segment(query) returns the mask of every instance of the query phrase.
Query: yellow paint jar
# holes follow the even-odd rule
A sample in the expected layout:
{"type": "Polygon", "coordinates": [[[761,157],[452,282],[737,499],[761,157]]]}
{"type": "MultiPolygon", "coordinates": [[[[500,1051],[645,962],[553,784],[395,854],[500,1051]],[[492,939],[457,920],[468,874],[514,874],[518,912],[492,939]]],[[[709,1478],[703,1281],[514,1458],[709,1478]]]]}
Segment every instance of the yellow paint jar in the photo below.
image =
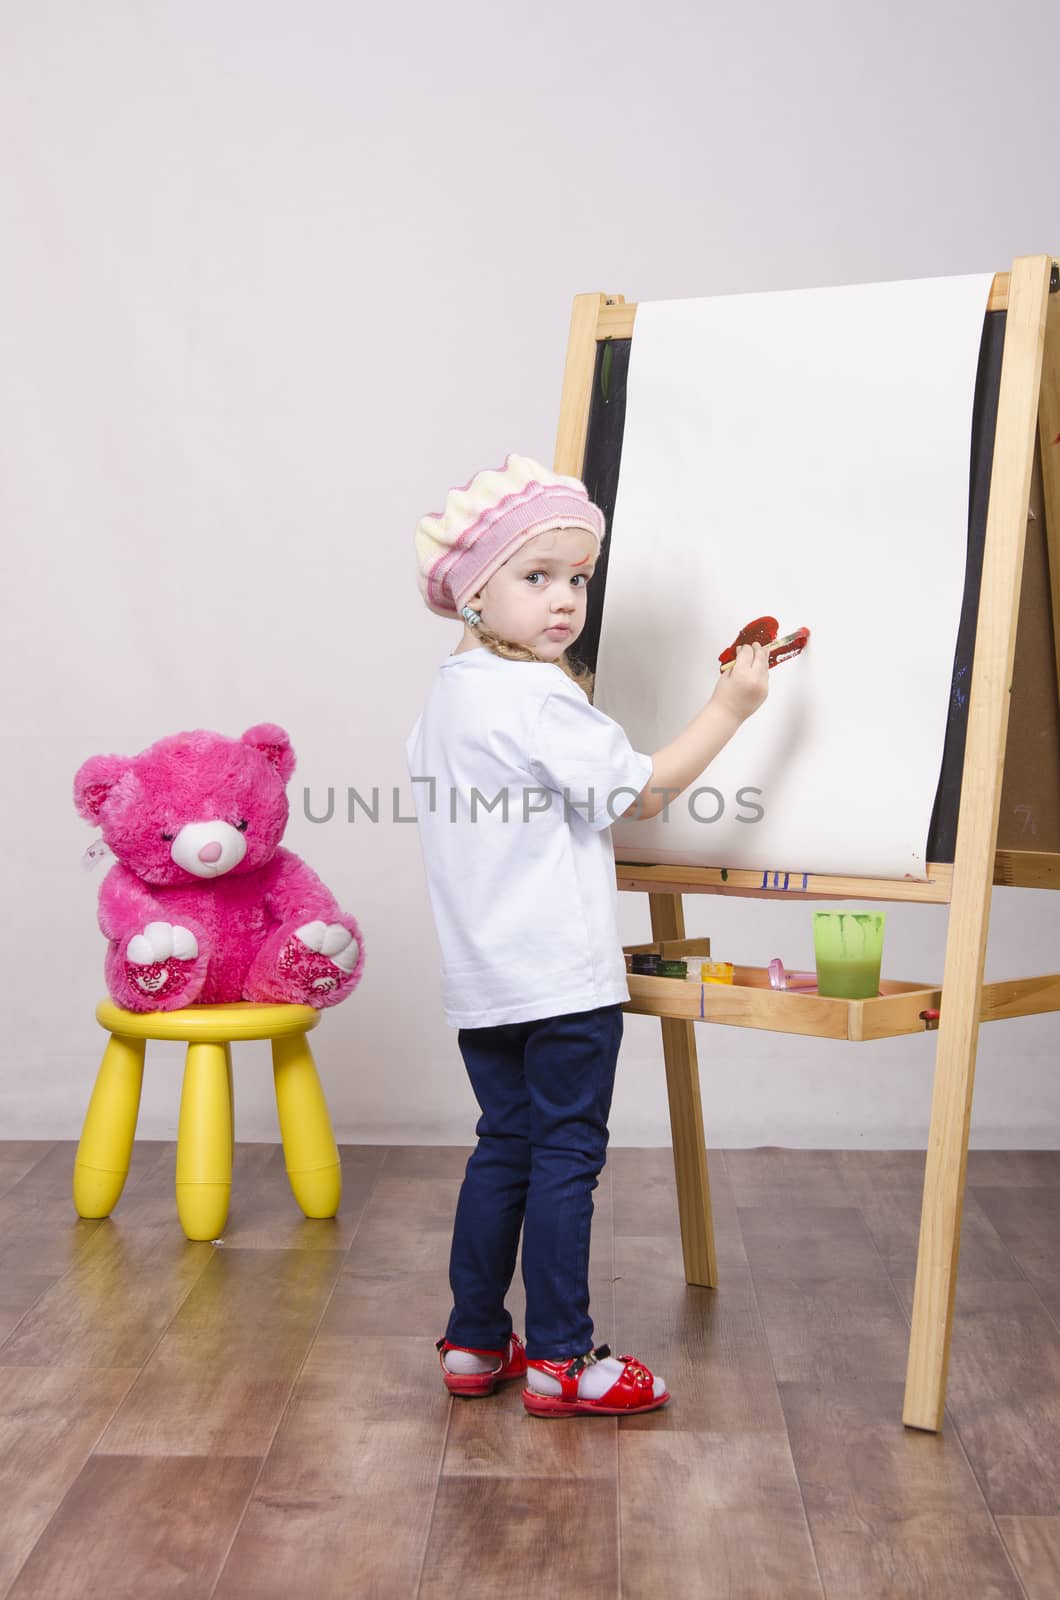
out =
{"type": "Polygon", "coordinates": [[[724,984],[734,984],[734,965],[729,962],[717,962],[705,959],[702,963],[701,974],[703,983],[724,984]]]}

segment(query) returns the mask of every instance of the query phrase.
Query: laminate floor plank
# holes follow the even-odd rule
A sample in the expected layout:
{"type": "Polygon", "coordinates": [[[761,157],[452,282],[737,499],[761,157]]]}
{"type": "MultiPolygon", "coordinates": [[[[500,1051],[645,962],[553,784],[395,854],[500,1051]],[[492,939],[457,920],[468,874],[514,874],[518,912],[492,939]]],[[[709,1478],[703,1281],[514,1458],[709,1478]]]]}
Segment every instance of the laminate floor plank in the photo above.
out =
{"type": "MultiPolygon", "coordinates": [[[[987,1219],[1026,1280],[1031,1283],[1054,1320],[1060,1325],[1060,1251],[1056,1248],[1060,1226],[1060,1188],[1041,1186],[999,1186],[977,1186],[971,1192],[974,1205],[987,1219]]],[[[962,1225],[961,1261],[964,1262],[964,1229],[962,1225]]]]}
{"type": "Polygon", "coordinates": [[[856,1149],[831,1151],[836,1159],[836,1166],[849,1194],[851,1203],[858,1203],[865,1195],[883,1192],[915,1193],[919,1202],[924,1180],[926,1157],[924,1150],[871,1150],[856,1149]]]}
{"type": "Polygon", "coordinates": [[[0,1348],[0,1363],[9,1366],[141,1367],[213,1257],[211,1245],[186,1241],[169,1200],[140,1195],[135,1204],[94,1226],[70,1267],[39,1297],[0,1348]]]}
{"type": "Polygon", "coordinates": [[[698,1600],[823,1600],[823,1593],[786,1432],[726,1430],[631,1431],[633,1418],[619,1424],[622,1590],[623,1600],[655,1600],[661,1596],[695,1596],[698,1600]]]}
{"type": "MultiPolygon", "coordinates": [[[[922,1197],[919,1191],[901,1192],[883,1190],[864,1196],[860,1202],[860,1211],[890,1277],[915,1275],[918,1249],[922,1197]]],[[[959,1270],[962,1275],[978,1279],[993,1279],[1000,1283],[1024,1280],[1025,1275],[1017,1260],[980,1204],[975,1190],[967,1189],[963,1211],[959,1270]]]]}
{"type": "Polygon", "coordinates": [[[420,1338],[332,1336],[315,1340],[296,1383],[216,1590],[216,1600],[289,1600],[290,1595],[312,1595],[314,1600],[346,1600],[350,1596],[414,1596],[424,1554],[444,1446],[450,1400],[420,1338]]]}
{"type": "Polygon", "coordinates": [[[78,1146],[78,1140],[58,1140],[48,1142],[38,1158],[18,1181],[39,1198],[65,1198],[72,1208],[72,1180],[74,1164],[78,1146]]]}
{"type": "Polygon", "coordinates": [[[972,1188],[1002,1186],[1022,1188],[1033,1187],[1060,1188],[1060,1150],[970,1150],[968,1154],[966,1181],[972,1188]]]}
{"type": "Polygon", "coordinates": [[[136,1378],[136,1370],[64,1368],[0,1368],[0,1595],[5,1595],[67,1491],[77,1477],[111,1416],[136,1378]]]}
{"type": "Polygon", "coordinates": [[[887,1271],[859,1206],[771,1204],[764,1203],[751,1207],[739,1206],[739,1218],[750,1267],[755,1275],[787,1274],[808,1283],[840,1276],[849,1280],[886,1279],[887,1271]]]}
{"type": "Polygon", "coordinates": [[[1060,1591],[1060,1516],[998,1516],[997,1525],[1022,1585],[1027,1600],[1055,1600],[1060,1591]]]}
{"type": "Polygon", "coordinates": [[[442,1471],[445,1478],[542,1478],[575,1483],[614,1480],[617,1473],[616,1423],[614,1419],[590,1418],[586,1427],[576,1420],[568,1426],[529,1416],[520,1397],[526,1380],[516,1380],[501,1386],[488,1401],[453,1399],[442,1471]]]}
{"type": "Polygon", "coordinates": [[[840,1384],[849,1379],[905,1377],[910,1325],[858,1207],[833,1205],[800,1207],[765,1205],[738,1208],[759,1307],[778,1381],[820,1380],[840,1384]]]}
{"type": "Polygon", "coordinates": [[[56,1276],[40,1274],[21,1266],[9,1267],[0,1278],[0,1347],[12,1335],[22,1320],[38,1301],[56,1281],[56,1276]]]}
{"type": "MultiPolygon", "coordinates": [[[[613,1600],[619,1591],[616,1494],[613,1477],[579,1479],[574,1495],[569,1484],[541,1478],[481,1477],[444,1477],[440,1480],[417,1600],[498,1600],[613,1600]]],[[[610,1428],[611,1422],[595,1418],[557,1423],[527,1418],[527,1425],[610,1428]]]]}
{"type": "Polygon", "coordinates": [[[618,1353],[635,1355],[666,1381],[674,1400],[658,1412],[622,1419],[621,1433],[641,1431],[779,1432],[784,1428],[769,1345],[759,1311],[753,1281],[748,1268],[728,1267],[718,1290],[684,1284],[679,1239],[616,1237],[615,1336],[613,1347],[618,1353]]]}
{"type": "Polygon", "coordinates": [[[384,1170],[386,1177],[435,1177],[462,1180],[474,1146],[405,1145],[385,1147],[386,1153],[384,1170]]]}
{"type": "MultiPolygon", "coordinates": [[[[958,1277],[947,1391],[947,1412],[957,1430],[992,1512],[998,1516],[1050,1516],[1060,1514],[1060,1333],[1030,1283],[1003,1284],[958,1277]]],[[[914,1279],[903,1279],[896,1285],[905,1305],[911,1309],[914,1279]]]]}
{"type": "MultiPolygon", "coordinates": [[[[608,1166],[613,1168],[613,1216],[616,1235],[637,1237],[656,1236],[679,1240],[679,1218],[672,1152],[668,1149],[618,1149],[609,1153],[608,1166]]],[[[735,1202],[722,1152],[709,1152],[708,1171],[716,1251],[720,1273],[729,1263],[746,1268],[747,1260],[735,1202]]]]}
{"type": "Polygon", "coordinates": [[[71,1193],[72,1163],[63,1188],[57,1186],[52,1171],[37,1171],[49,1167],[50,1157],[45,1157],[0,1197],[0,1277],[19,1270],[56,1278],[67,1271],[80,1257],[101,1225],[99,1219],[81,1220],[74,1210],[71,1193]]]}
{"type": "Polygon", "coordinates": [[[339,1252],[216,1248],[97,1447],[100,1453],[123,1455],[265,1455],[332,1289],[342,1260],[339,1252]]]}
{"type": "Polygon", "coordinates": [[[1021,1590],[983,1495],[950,1418],[940,1436],[901,1427],[903,1383],[863,1380],[841,1386],[811,1381],[780,1384],[780,1395],[803,1499],[828,1600],[876,1600],[880,1595],[931,1596],[933,1600],[988,1600],[1019,1600],[1021,1590]]]}
{"type": "Polygon", "coordinates": [[[382,1422],[353,1420],[343,1423],[341,1447],[337,1449],[324,1429],[302,1451],[288,1480],[259,1483],[249,1503],[213,1595],[213,1600],[288,1600],[305,1595],[315,1600],[399,1600],[414,1596],[432,1513],[444,1429],[410,1417],[382,1422]],[[330,1452],[321,1458],[320,1482],[309,1469],[323,1447],[330,1452]]]}
{"type": "Polygon", "coordinates": [[[151,1459],[95,1455],[86,1463],[35,1547],[10,1592],[10,1600],[84,1600],[85,1595],[104,1594],[111,1600],[143,1600],[174,1596],[184,1600],[209,1600],[226,1549],[246,1505],[260,1463],[255,1459],[194,1457],[151,1459]]]}
{"type": "MultiPolygon", "coordinates": [[[[901,1415],[924,1168],[923,1151],[712,1150],[708,1157],[721,1282],[715,1291],[685,1284],[670,1150],[611,1150],[595,1196],[589,1280],[596,1341],[638,1355],[668,1379],[674,1399],[661,1413],[549,1423],[525,1414],[518,1381],[477,1402],[447,1396],[433,1346],[449,1315],[448,1261],[453,1215],[470,1147],[343,1147],[344,1205],[332,1223],[303,1219],[290,1193],[279,1143],[236,1145],[231,1216],[221,1245],[188,1243],[175,1215],[173,1142],[136,1141],[127,1188],[111,1219],[80,1222],[69,1194],[77,1140],[0,1142],[0,1596],[109,1596],[340,1597],[601,1600],[679,1595],[756,1600],[1043,1600],[1060,1589],[1060,1152],[970,1152],[945,1425],[940,1436],[902,1427],[901,1415]]],[[[526,1331],[520,1263],[507,1298],[517,1332],[526,1331]]]]}
{"type": "Polygon", "coordinates": [[[10,1140],[0,1142],[0,1197],[36,1167],[54,1146],[55,1141],[45,1140],[10,1140]]]}
{"type": "Polygon", "coordinates": [[[775,1209],[790,1204],[798,1206],[849,1206],[851,1202],[839,1151],[791,1149],[778,1147],[762,1148],[723,1151],[724,1169],[730,1191],[737,1206],[748,1207],[763,1204],[775,1209]]]}

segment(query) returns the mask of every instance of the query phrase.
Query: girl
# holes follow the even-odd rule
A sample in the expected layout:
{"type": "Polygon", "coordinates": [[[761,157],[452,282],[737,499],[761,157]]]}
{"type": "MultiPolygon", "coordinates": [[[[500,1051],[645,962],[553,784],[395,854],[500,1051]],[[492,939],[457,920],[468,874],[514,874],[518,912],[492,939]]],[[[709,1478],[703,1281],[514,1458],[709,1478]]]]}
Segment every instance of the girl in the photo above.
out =
{"type": "Polygon", "coordinates": [[[650,756],[633,750],[622,728],[588,701],[591,677],[565,657],[584,626],[587,588],[605,532],[604,518],[578,479],[554,474],[530,458],[509,454],[502,468],[483,471],[448,494],[444,510],[423,517],[415,534],[419,588],[432,612],[465,621],[463,638],[440,668],[406,746],[429,894],[441,952],[442,998],[482,1114],[456,1208],[449,1272],[454,1303],[444,1338],[437,1342],[446,1387],[458,1395],[488,1395],[500,1380],[525,1376],[524,1405],[533,1415],[619,1414],[656,1409],[670,1398],[664,1381],[637,1359],[594,1347],[587,1280],[593,1193],[605,1160],[610,1105],[628,990],[617,922],[617,886],[609,826],[619,816],[650,817],[692,783],[767,695],[767,654],[760,645],[740,647],[733,671],[720,676],[708,703],[674,741],[650,756]],[[526,1301],[525,1350],[503,1302],[514,1272],[520,1233],[526,1301]]]}

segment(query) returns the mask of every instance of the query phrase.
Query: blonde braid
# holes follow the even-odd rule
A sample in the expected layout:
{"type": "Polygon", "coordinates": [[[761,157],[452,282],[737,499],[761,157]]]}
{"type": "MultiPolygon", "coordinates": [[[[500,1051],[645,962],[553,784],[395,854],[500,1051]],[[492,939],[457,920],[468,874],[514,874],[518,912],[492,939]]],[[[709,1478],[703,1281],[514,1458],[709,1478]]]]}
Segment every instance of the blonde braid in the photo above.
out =
{"type": "MultiPolygon", "coordinates": [[[[509,661],[543,662],[542,658],[527,646],[508,641],[493,631],[482,621],[473,626],[473,633],[478,641],[496,655],[509,661]]],[[[579,663],[568,660],[565,652],[552,663],[558,667],[580,688],[591,702],[595,675],[579,663]]]]}

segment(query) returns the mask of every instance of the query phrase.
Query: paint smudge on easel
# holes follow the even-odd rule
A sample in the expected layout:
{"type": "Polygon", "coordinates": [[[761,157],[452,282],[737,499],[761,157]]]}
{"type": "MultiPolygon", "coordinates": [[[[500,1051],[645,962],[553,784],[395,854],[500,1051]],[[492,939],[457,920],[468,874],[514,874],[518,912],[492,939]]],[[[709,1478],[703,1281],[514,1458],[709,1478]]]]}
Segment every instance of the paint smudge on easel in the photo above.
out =
{"type": "MultiPolygon", "coordinates": [[[[792,886],[790,873],[775,871],[771,873],[767,870],[763,874],[761,888],[788,891],[792,886]],[[772,877],[772,883],[768,880],[772,877]]],[[[806,891],[808,882],[808,873],[793,875],[797,878],[801,876],[801,884],[795,886],[797,890],[806,891]]]]}
{"type": "Polygon", "coordinates": [[[952,696],[953,705],[962,710],[967,702],[968,696],[960,681],[962,678],[966,678],[969,668],[967,664],[956,669],[953,679],[952,696]]]}
{"type": "Polygon", "coordinates": [[[1037,835],[1038,827],[1033,814],[1033,807],[1023,802],[1013,807],[1014,816],[1022,819],[1021,833],[1037,835]]]}

